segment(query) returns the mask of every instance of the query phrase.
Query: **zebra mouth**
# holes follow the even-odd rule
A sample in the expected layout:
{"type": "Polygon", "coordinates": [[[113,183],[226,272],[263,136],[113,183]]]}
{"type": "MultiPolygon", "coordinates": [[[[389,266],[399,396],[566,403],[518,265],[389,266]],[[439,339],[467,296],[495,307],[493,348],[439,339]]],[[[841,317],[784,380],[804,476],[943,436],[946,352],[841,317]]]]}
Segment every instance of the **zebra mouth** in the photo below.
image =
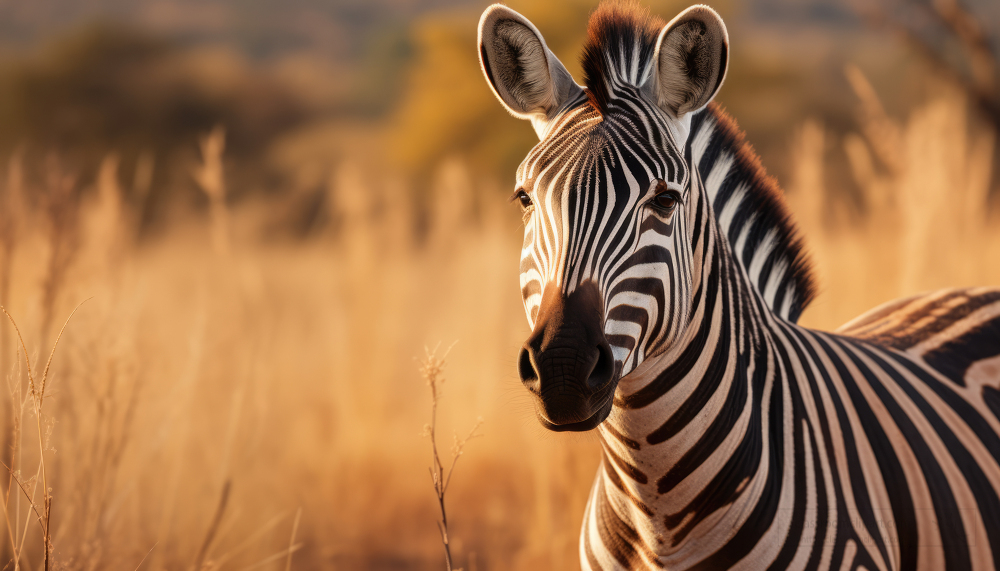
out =
{"type": "Polygon", "coordinates": [[[588,418],[582,421],[558,424],[551,421],[547,418],[541,410],[536,410],[537,417],[542,426],[551,431],[558,432],[583,432],[591,430],[595,428],[603,422],[609,416],[613,406],[613,399],[608,398],[600,409],[595,412],[588,418]]]}

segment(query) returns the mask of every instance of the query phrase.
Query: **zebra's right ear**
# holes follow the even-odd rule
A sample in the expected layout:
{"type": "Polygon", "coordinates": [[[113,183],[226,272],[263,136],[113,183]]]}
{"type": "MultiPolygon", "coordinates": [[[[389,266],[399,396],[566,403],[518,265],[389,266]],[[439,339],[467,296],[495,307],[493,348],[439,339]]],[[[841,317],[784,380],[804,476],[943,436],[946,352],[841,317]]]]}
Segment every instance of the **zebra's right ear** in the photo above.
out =
{"type": "Polygon", "coordinates": [[[488,82],[495,94],[507,110],[516,117],[530,120],[540,139],[544,137],[548,123],[566,102],[583,91],[559,60],[547,47],[537,28],[527,19],[515,11],[501,4],[494,4],[484,11],[479,24],[478,40],[481,66],[488,82]]]}
{"type": "Polygon", "coordinates": [[[654,57],[656,67],[655,80],[655,93],[658,105],[678,119],[707,105],[721,88],[728,66],[729,41],[725,24],[719,15],[708,6],[696,5],[685,10],[664,27],[658,37],[654,57]]]}

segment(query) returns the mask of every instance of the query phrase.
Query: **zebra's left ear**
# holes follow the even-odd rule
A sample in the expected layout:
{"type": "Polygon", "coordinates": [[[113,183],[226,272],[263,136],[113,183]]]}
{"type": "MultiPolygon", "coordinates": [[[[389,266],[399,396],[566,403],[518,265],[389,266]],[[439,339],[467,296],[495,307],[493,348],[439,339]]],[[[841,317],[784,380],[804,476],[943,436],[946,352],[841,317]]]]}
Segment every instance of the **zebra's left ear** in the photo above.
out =
{"type": "Polygon", "coordinates": [[[654,59],[656,67],[654,87],[658,105],[678,119],[707,105],[721,88],[727,70],[728,60],[728,34],[723,20],[711,7],[697,4],[685,10],[664,27],[657,40],[654,59]]]}

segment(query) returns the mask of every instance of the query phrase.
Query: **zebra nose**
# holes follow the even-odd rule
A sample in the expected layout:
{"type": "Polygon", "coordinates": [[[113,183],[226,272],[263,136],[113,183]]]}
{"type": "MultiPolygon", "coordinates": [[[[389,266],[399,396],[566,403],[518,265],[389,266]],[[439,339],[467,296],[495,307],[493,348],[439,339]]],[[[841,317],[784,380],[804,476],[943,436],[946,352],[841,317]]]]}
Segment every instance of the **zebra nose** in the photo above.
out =
{"type": "Polygon", "coordinates": [[[603,331],[602,301],[596,285],[590,281],[579,284],[573,293],[565,296],[557,286],[545,288],[533,331],[521,349],[518,358],[519,377],[528,390],[544,400],[588,399],[596,393],[605,390],[613,380],[615,369],[613,354],[603,331]]]}
{"type": "Polygon", "coordinates": [[[520,350],[518,361],[518,371],[520,379],[529,391],[540,397],[543,386],[542,378],[545,377],[548,383],[571,382],[583,388],[585,392],[591,395],[605,388],[612,379],[614,368],[614,360],[609,344],[605,341],[596,346],[589,347],[585,346],[550,348],[543,352],[539,346],[539,339],[533,336],[520,350]]]}

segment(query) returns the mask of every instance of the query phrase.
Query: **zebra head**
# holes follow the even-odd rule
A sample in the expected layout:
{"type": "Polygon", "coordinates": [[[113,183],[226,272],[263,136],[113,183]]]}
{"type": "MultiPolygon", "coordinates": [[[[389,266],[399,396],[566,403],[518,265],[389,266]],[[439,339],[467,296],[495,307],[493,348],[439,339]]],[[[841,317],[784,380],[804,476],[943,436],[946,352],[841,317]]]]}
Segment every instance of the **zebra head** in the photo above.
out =
{"type": "Polygon", "coordinates": [[[525,233],[519,268],[523,302],[532,333],[521,349],[518,361],[519,377],[535,398],[537,416],[546,429],[584,431],[595,427],[609,416],[618,382],[645,359],[669,349],[686,325],[692,302],[694,259],[692,247],[700,186],[684,155],[693,113],[707,105],[721,86],[727,66],[728,36],[720,16],[707,6],[692,6],[667,24],[612,3],[603,5],[591,17],[588,42],[582,55],[587,87],[578,86],[530,20],[498,3],[485,10],[479,25],[480,62],[488,83],[505,108],[515,117],[530,120],[540,140],[518,168],[514,197],[523,210],[525,233]]]}

